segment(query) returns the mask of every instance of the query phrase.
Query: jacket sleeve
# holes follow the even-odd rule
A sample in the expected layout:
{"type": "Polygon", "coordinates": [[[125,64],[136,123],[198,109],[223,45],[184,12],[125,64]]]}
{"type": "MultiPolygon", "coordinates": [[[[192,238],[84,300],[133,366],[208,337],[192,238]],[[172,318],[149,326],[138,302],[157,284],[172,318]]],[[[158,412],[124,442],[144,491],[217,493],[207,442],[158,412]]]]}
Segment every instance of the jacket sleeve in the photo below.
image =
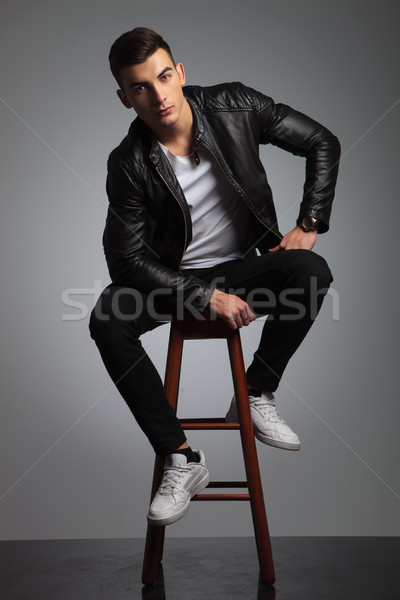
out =
{"type": "Polygon", "coordinates": [[[284,104],[275,104],[272,99],[255,91],[253,99],[259,121],[260,133],[259,142],[263,144],[271,143],[295,155],[306,157],[305,179],[303,195],[297,222],[306,216],[316,217],[320,222],[320,233],[328,230],[332,204],[334,197],[340,158],[340,144],[336,136],[323,126],[314,120],[284,104]]]}
{"type": "Polygon", "coordinates": [[[114,151],[108,159],[107,192],[109,199],[109,206],[103,240],[105,255],[112,282],[117,285],[134,288],[146,294],[152,294],[156,302],[169,309],[176,310],[185,306],[189,311],[191,307],[201,312],[206,308],[214,288],[195,277],[185,277],[178,272],[163,265],[159,256],[151,246],[151,231],[154,224],[148,211],[145,193],[134,179],[131,166],[123,162],[114,151]]]}

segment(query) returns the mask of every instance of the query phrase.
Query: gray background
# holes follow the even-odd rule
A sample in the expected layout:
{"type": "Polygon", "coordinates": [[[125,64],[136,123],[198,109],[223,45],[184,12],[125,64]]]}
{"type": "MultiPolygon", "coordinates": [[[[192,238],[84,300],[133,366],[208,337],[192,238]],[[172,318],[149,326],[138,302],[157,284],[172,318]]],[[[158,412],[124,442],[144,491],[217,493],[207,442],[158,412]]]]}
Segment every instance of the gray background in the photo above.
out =
{"type": "MultiPolygon", "coordinates": [[[[132,537],[144,536],[153,460],[153,452],[109,379],[87,330],[88,314],[98,293],[109,281],[101,245],[107,203],[104,188],[106,159],[110,150],[120,142],[134,116],[119,103],[107,62],[109,46],[121,33],[137,25],[147,25],[162,33],[186,68],[188,83],[209,84],[238,79],[314,117],[332,129],[341,139],[343,156],[330,233],[320,237],[316,249],[328,259],[335,276],[334,288],[304,346],[289,365],[278,394],[279,410],[302,439],[303,449],[296,454],[259,445],[259,456],[272,535],[400,535],[398,324],[398,173],[400,109],[398,3],[394,1],[227,1],[221,2],[68,0],[2,2],[0,53],[2,68],[0,113],[1,123],[1,341],[1,514],[3,539],[132,537]],[[74,308],[68,298],[83,304],[74,308]]],[[[232,392],[224,341],[189,343],[184,357],[181,399],[182,414],[225,414],[232,392]],[[202,366],[195,370],[194,363],[201,356],[202,366]]],[[[168,530],[173,536],[252,535],[249,506],[239,503],[196,503],[187,517],[168,530]]],[[[282,231],[291,230],[298,212],[305,162],[272,147],[261,150],[274,191],[282,231]]],[[[214,478],[239,478],[243,471],[239,441],[235,433],[190,435],[192,446],[204,448],[214,478]]],[[[168,326],[146,335],[144,342],[162,373],[164,368],[168,326]]],[[[246,363],[256,347],[262,323],[258,321],[242,334],[246,363]]]]}

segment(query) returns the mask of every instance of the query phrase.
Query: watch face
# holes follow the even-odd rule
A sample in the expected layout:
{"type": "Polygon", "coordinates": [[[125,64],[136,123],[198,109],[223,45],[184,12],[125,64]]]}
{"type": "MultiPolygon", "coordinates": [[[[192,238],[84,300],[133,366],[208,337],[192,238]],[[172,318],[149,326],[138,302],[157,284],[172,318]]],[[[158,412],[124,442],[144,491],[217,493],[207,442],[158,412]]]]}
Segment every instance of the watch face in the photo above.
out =
{"type": "Polygon", "coordinates": [[[311,217],[304,217],[302,221],[302,226],[305,231],[315,231],[317,228],[317,220],[311,217]]]}

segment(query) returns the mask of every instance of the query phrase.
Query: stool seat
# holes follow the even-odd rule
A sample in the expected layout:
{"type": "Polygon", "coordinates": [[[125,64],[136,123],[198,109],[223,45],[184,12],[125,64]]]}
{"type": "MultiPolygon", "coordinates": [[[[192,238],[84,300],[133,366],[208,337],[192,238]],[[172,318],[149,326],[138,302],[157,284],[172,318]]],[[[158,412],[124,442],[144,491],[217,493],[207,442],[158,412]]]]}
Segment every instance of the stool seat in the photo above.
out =
{"type": "MultiPolygon", "coordinates": [[[[193,418],[179,419],[184,430],[239,430],[240,434],[247,481],[211,481],[205,489],[247,488],[248,493],[214,493],[202,492],[193,497],[191,501],[250,501],[260,570],[260,579],[265,584],[272,584],[275,580],[274,566],[256,447],[250,410],[247,384],[239,329],[230,329],[222,320],[207,318],[201,320],[191,319],[174,319],[171,324],[165,375],[165,391],[169,402],[177,413],[178,393],[184,340],[225,338],[227,342],[238,414],[238,423],[227,423],[224,418],[193,418]]],[[[152,585],[156,580],[158,564],[162,560],[165,532],[165,528],[148,524],[143,563],[142,580],[145,585],[152,585]]],[[[152,501],[161,482],[164,465],[164,457],[156,456],[151,496],[152,501]]]]}

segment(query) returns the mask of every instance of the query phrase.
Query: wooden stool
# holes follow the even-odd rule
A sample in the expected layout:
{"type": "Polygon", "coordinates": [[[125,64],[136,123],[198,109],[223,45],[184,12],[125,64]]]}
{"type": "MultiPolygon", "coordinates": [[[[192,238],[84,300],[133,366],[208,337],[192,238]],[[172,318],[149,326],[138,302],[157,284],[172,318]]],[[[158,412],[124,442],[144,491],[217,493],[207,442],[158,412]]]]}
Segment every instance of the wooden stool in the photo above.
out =
{"type": "MultiPolygon", "coordinates": [[[[187,319],[182,321],[174,320],[171,325],[165,377],[165,390],[168,399],[173,408],[177,411],[177,404],[183,344],[186,339],[206,339],[225,338],[227,341],[239,419],[239,423],[226,423],[224,418],[181,419],[182,427],[187,430],[240,430],[241,440],[247,481],[231,482],[210,482],[207,488],[248,488],[248,494],[216,493],[200,493],[191,499],[196,501],[205,500],[250,500],[260,571],[260,578],[264,584],[272,584],[275,580],[274,568],[257,454],[249,405],[248,392],[239,329],[231,330],[220,320],[202,320],[187,319]]],[[[165,527],[155,527],[148,524],[144,556],[142,578],[144,584],[151,585],[155,582],[158,564],[162,561],[165,527]]],[[[151,496],[152,500],[161,482],[164,464],[164,457],[156,456],[151,496]]]]}

